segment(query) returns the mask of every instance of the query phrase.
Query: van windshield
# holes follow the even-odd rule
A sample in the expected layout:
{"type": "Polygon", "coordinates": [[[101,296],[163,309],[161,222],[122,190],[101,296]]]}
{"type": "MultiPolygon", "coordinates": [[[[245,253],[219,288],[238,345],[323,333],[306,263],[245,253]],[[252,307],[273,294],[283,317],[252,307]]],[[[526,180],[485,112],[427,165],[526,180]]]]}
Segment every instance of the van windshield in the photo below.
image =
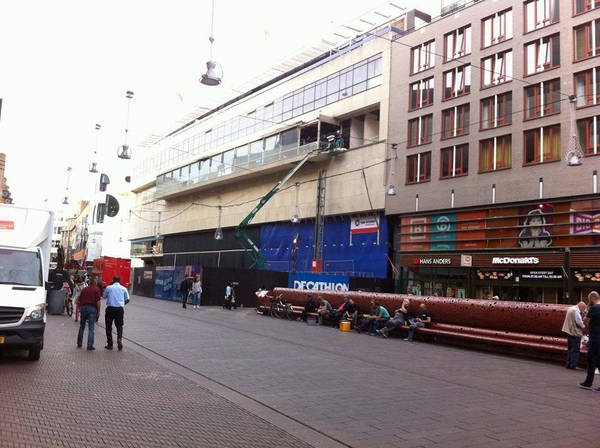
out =
{"type": "Polygon", "coordinates": [[[31,252],[14,249],[0,249],[0,284],[14,284],[30,286],[43,286],[41,263],[38,252],[31,252]]]}

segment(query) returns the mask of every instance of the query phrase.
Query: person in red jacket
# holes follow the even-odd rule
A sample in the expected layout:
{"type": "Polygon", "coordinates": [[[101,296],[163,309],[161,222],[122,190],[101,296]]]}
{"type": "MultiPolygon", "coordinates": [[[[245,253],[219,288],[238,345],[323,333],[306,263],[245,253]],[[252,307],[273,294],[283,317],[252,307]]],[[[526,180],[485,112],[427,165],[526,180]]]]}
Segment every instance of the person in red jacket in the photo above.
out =
{"type": "Polygon", "coordinates": [[[89,286],[82,289],[79,298],[80,312],[81,314],[79,330],[77,341],[77,347],[82,348],[83,337],[87,321],[88,324],[88,331],[87,350],[95,350],[94,345],[94,327],[100,315],[101,301],[101,295],[100,290],[97,285],[98,279],[95,277],[91,279],[89,286]]]}

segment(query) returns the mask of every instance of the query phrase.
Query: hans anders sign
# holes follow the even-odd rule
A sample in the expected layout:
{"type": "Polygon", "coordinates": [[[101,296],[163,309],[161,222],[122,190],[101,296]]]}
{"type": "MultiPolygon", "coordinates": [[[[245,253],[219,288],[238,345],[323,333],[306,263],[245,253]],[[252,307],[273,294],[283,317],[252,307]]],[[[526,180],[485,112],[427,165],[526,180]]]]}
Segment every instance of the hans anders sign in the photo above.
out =
{"type": "Polygon", "coordinates": [[[451,258],[445,257],[441,257],[439,258],[413,258],[413,264],[416,265],[448,265],[452,264],[452,262],[451,258]]]}

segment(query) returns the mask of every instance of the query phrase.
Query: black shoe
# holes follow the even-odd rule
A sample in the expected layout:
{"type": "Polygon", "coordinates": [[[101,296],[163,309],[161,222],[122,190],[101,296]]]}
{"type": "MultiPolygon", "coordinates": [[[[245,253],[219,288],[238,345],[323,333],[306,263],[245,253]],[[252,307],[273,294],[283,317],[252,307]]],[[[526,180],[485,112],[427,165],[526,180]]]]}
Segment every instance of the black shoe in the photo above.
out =
{"type": "Polygon", "coordinates": [[[78,343],[77,346],[77,348],[81,348],[82,346],[83,345],[78,343]]]}
{"type": "Polygon", "coordinates": [[[186,305],[183,305],[182,309],[183,308],[187,308],[186,305]]]}
{"type": "Polygon", "coordinates": [[[579,387],[586,389],[592,390],[592,384],[589,384],[585,382],[580,382],[582,383],[578,383],[579,387]]]}
{"type": "Polygon", "coordinates": [[[112,350],[113,348],[113,346],[111,345],[107,345],[106,344],[105,349],[112,350]]]}
{"type": "Polygon", "coordinates": [[[95,350],[95,348],[96,347],[91,346],[87,347],[87,350],[95,350]]]}
{"type": "Polygon", "coordinates": [[[118,344],[118,349],[120,352],[123,348],[123,345],[121,341],[122,340],[118,340],[117,346],[118,344]]]}

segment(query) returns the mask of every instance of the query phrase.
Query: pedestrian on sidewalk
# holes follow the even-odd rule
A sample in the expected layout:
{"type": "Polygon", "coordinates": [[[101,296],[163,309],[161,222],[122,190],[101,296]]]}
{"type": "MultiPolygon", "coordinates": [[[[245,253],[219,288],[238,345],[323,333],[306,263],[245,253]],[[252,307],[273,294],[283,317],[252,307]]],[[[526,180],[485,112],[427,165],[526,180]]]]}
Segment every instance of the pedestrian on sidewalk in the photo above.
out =
{"type": "Polygon", "coordinates": [[[106,299],[105,322],[107,341],[106,349],[113,350],[113,344],[112,325],[114,321],[117,331],[117,337],[118,351],[123,349],[122,341],[124,320],[124,306],[129,303],[130,297],[127,289],[120,284],[121,280],[119,276],[115,276],[111,285],[107,286],[102,293],[102,297],[106,299]]]}
{"type": "Polygon", "coordinates": [[[568,308],[562,328],[562,332],[567,333],[567,343],[568,347],[566,365],[566,369],[577,370],[583,370],[578,364],[580,353],[581,340],[583,336],[583,329],[585,326],[582,317],[585,313],[586,309],[586,305],[583,301],[577,304],[568,308]]]}
{"type": "Polygon", "coordinates": [[[187,302],[189,293],[192,287],[192,284],[189,279],[186,275],[180,285],[180,289],[182,296],[182,308],[187,308],[186,304],[187,302]]]}
{"type": "Polygon", "coordinates": [[[231,310],[232,287],[231,283],[230,282],[226,287],[225,292],[225,301],[222,308],[226,309],[231,310]]]}
{"type": "MultiPolygon", "coordinates": [[[[592,291],[588,296],[588,302],[586,315],[584,319],[584,323],[588,328],[588,332],[589,340],[587,346],[588,350],[587,357],[587,375],[585,381],[578,385],[583,388],[591,389],[593,384],[596,367],[600,367],[600,296],[597,291],[592,291]]],[[[600,392],[600,388],[596,388],[594,392],[600,392]]]]}
{"type": "Polygon", "coordinates": [[[199,308],[200,304],[202,289],[200,278],[200,275],[196,275],[195,279],[192,285],[193,299],[193,308],[199,308]]]}
{"type": "Polygon", "coordinates": [[[89,286],[84,287],[81,291],[78,298],[81,316],[77,342],[77,347],[81,349],[85,329],[87,321],[88,327],[88,331],[87,350],[94,350],[95,322],[97,322],[100,313],[101,305],[101,295],[100,290],[97,286],[97,279],[95,276],[91,281],[89,286]]]}

